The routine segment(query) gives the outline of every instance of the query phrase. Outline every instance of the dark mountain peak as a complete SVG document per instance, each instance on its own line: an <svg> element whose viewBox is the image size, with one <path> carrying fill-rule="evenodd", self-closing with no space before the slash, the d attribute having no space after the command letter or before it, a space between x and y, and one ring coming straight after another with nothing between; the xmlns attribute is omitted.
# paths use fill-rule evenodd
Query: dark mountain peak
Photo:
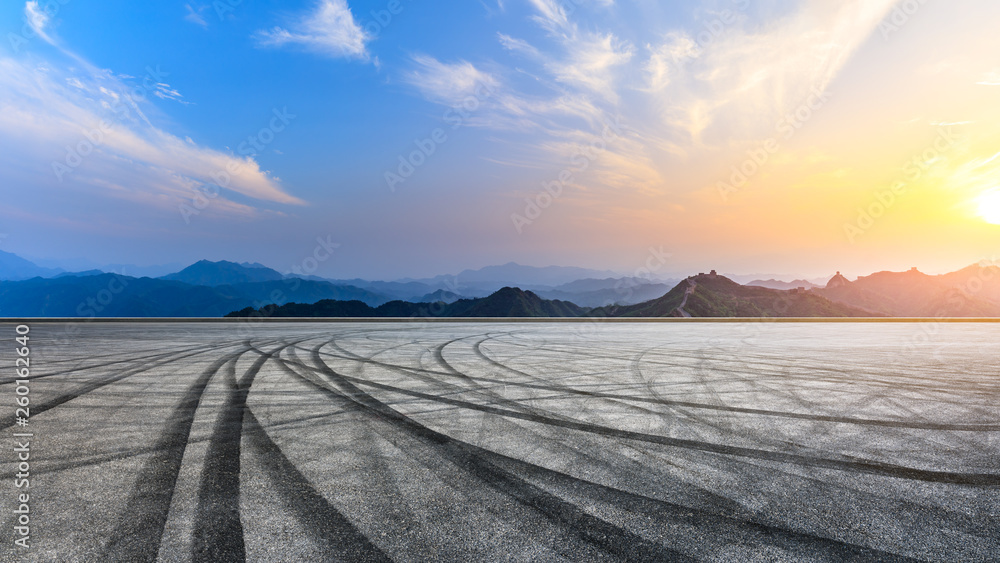
<svg viewBox="0 0 1000 563"><path fill-rule="evenodd" d="M756 286L745 286L714 272L689 277L658 299L630 306L608 307L598 311L606 316L639 317L691 316L696 317L845 317L878 316L868 310L832 302L826 298L811 292L780 290Z"/></svg>
<svg viewBox="0 0 1000 563"><path fill-rule="evenodd" d="M513 298L525 296L531 298L540 299L537 295L530 291L523 290L519 288L506 286L491 294L488 298Z"/></svg>
<svg viewBox="0 0 1000 563"><path fill-rule="evenodd" d="M825 287L828 289L831 289L850 285L851 282L838 271L837 271L835 275L828 281Z"/></svg>
<svg viewBox="0 0 1000 563"><path fill-rule="evenodd" d="M478 300L465 312L461 316L529 317L550 316L566 316L562 311L558 312L563 302L559 301L547 301L530 291L526 291L515 287L503 287L487 297Z"/></svg>
<svg viewBox="0 0 1000 563"><path fill-rule="evenodd" d="M450 304L434 303L416 303L397 300L372 308L360 302L350 303L328 300L309 305L291 303L280 306L270 306L257 310L251 308L235 311L228 316L240 317L251 316L300 317L343 317L347 316L368 317L579 317L590 311L565 301L543 299L531 292L514 287L505 287L486 297L473 299L461 299Z"/></svg>
<svg viewBox="0 0 1000 563"><path fill-rule="evenodd" d="M249 266L227 261L214 262L207 260L201 260L178 272L164 276L160 279L183 282L194 285L212 286L229 285L243 283L260 282L281 280L285 277L275 270L259 265Z"/></svg>

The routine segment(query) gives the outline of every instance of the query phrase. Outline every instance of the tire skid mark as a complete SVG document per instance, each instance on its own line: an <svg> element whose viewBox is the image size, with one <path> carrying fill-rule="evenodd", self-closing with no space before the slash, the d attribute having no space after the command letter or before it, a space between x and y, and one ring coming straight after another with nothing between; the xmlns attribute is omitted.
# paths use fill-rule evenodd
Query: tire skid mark
<svg viewBox="0 0 1000 563"><path fill-rule="evenodd" d="M324 552L344 557L350 561L391 562L390 558L353 525L338 509L329 503L287 457L277 444L272 440L250 408L243 414L248 442L254 450L285 505L315 543L322 547ZM288 367L286 361L281 359L279 349L273 358L283 370L325 392L330 392L326 388Z"/></svg>
<svg viewBox="0 0 1000 563"><path fill-rule="evenodd" d="M582 496L604 504L608 504L661 521L684 522L706 535L732 533L734 527L740 532L757 536L745 540L760 541L766 537L767 544L794 552L796 547L807 547L813 557L824 555L843 561L917 561L906 557L830 538L755 521L752 513L737 503L730 502L728 507L729 514L720 514L705 509L686 506L578 478L515 458L492 452L487 453L497 459L499 464L517 467L518 472L539 481L555 483L558 487L572 490L573 494Z"/></svg>
<svg viewBox="0 0 1000 563"><path fill-rule="evenodd" d="M241 445L245 413L249 411L246 402L251 387L258 373L271 358L292 344L284 341L276 348L267 352L247 341L243 343L259 356L241 377L237 380L235 361L226 366L225 383L227 387L226 398L212 433L206 453L200 482L192 548L192 560L199 562L245 561L246 557L243 531L240 512L240 487ZM295 344L308 340L300 339Z"/></svg>
<svg viewBox="0 0 1000 563"><path fill-rule="evenodd" d="M142 365L128 370L123 373L81 385L69 392L39 404L32 406L32 417L106 386L137 374L144 372L207 352L208 350L201 351L179 354L170 354L168 358L149 365ZM16 418L12 415L0 421L0 430L12 427L16 424Z"/></svg>
<svg viewBox="0 0 1000 563"><path fill-rule="evenodd" d="M492 488L536 510L551 521L574 532L579 538L608 552L631 561L688 561L692 559L679 552L653 542L589 514L579 507L525 481L488 460L488 451L438 432L420 424L356 387L348 377L340 375L323 362L319 346L313 350L313 360L318 366L301 365L305 368L319 372L341 391L335 391L327 387L328 391L345 397L409 434L434 447L436 451Z"/></svg>
<svg viewBox="0 0 1000 563"><path fill-rule="evenodd" d="M509 385L537 389L562 392L589 397L604 398L690 408L808 420L849 424L927 430L941 430L979 432L987 432L1000 431L1000 424L957 424L899 421L830 416L768 410L665 399L656 393L656 398L632 396L612 393L588 391L569 387L519 382L505 382ZM521 371L494 360L481 351L478 347L474 346L478 356L496 366L527 377L535 378ZM503 383L504 381L475 377L473 378L492 382ZM388 367L392 366L387 364L379 364Z"/></svg>
<svg viewBox="0 0 1000 563"><path fill-rule="evenodd" d="M496 404L500 404L508 408L531 414L539 415L543 413L556 417L569 419L563 416L546 411L520 401L509 399L484 385L483 382L504 385L504 381L488 378L470 376L453 367L443 356L444 348L456 342L478 337L485 339L489 338L488 334L483 335L473 335L448 341L433 348L432 354L436 362L446 370L446 375L467 383L467 387L454 386L437 379L422 377L426 381L449 387L465 393L472 393L484 398ZM406 368L390 368L400 372ZM543 399L535 396L531 401Z"/></svg>
<svg viewBox="0 0 1000 563"><path fill-rule="evenodd" d="M977 436L968 433L985 432L1000 430L1000 425L945 424L930 421L912 409L904 409L898 402L890 409L880 403L889 397L884 386L876 385L864 392L854 393L854 401L839 400L845 409L857 411L873 410L877 406L879 412L892 412L896 418L902 418L906 422L861 419L861 425L886 428L881 436L907 441L920 449L919 443L926 445L934 442L934 436L926 433L916 436L908 430L927 430L961 432L949 436L953 446L972 444ZM816 406L808 397L816 391L789 383L803 379L810 368L796 365L794 361L778 361L770 370L774 378L759 378L749 366L766 366L773 355L756 350L752 353L738 359L734 363L742 368L733 372L749 392L783 399L806 411ZM843 417L816 414L808 417L797 416L788 418L798 418L809 422L793 430L800 438L789 436L787 443L801 449L814 449L814 455L824 457L836 454L828 450L811 448L801 443L803 436L808 436L811 442L833 434L835 428L821 424L825 422L843 423ZM715 372L715 366L709 364L708 357L704 357L698 371L701 379L700 385L710 393L717 381L707 375ZM922 397L922 401L931 401L926 392L916 391L912 385L909 391ZM730 423L733 434L743 434L742 428L734 423ZM719 403L726 404L721 395L714 393ZM744 433L743 438L749 440L756 437ZM726 360L732 364L735 360Z"/></svg>
<svg viewBox="0 0 1000 563"><path fill-rule="evenodd" d="M355 389L357 384L427 400L524 420L612 437L646 442L712 453L852 472L868 473L881 476L932 482L980 486L1000 486L1000 475L990 474L961 473L918 469L883 462L863 460L839 460L811 457L797 454L756 449L647 434L581 422L573 422L518 412L420 392L337 374L336 376Z"/></svg>
<svg viewBox="0 0 1000 563"><path fill-rule="evenodd" d="M251 411L246 411L245 421L249 443L257 452L274 486L285 503L285 507L293 514L313 541L322 547L324 552L341 556L350 561L381 562L392 562L390 558L375 545L317 491L308 480L287 458L276 443L271 440L266 431Z"/></svg>
<svg viewBox="0 0 1000 563"><path fill-rule="evenodd" d="M252 349L244 344L239 350L229 353L218 359L205 369L188 389L168 419L154 447L155 452L145 463L137 478L131 495L116 527L109 535L102 559L113 561L155 561L158 555L160 543L169 512L174 491L198 406L209 382L219 370L229 363L235 364L239 357Z"/></svg>
<svg viewBox="0 0 1000 563"><path fill-rule="evenodd" d="M194 351L205 352L217 349L219 347L212 345L201 345L164 353L154 354L147 356L130 357L126 359L112 361L96 364L34 375L30 379L37 380L64 374L99 369L104 369L117 364L135 364L141 362L157 362L164 358L171 358L171 361L188 357L189 356L179 356ZM0 385L6 385L15 383L17 379L22 379L15 377L0 380ZM114 357L119 356L119 354L110 354L100 357Z"/></svg>
<svg viewBox="0 0 1000 563"><path fill-rule="evenodd" d="M245 561L246 557L242 524L240 517L240 491L241 443L247 395L254 379L262 367L280 348L270 352L254 351L260 355L238 381L236 377L234 361L227 366L225 381L228 391L208 445L200 482L192 548L192 561L200 562Z"/></svg>
<svg viewBox="0 0 1000 563"><path fill-rule="evenodd" d="M316 378L316 374L324 370L296 360L278 360L284 363L295 365L303 369L305 374L286 368L290 372L336 401L343 403L376 421L383 423L427 449L427 453L447 463L449 468L458 468L477 483L485 483L492 489L550 520L564 533L594 548L619 553L626 552L626 559L658 561L667 560L686 560L684 556L663 548L599 519L597 525L587 524L593 518L578 508L544 492L556 502L533 502L523 494L515 495L510 488L485 478L468 459L468 451L490 453L487 451L436 432L418 423L383 404L392 413L388 416L379 409L373 409L359 402L343 391L335 390L327 379ZM559 507L565 507L565 512L572 516L578 516L576 520L558 517ZM456 447L467 449L465 456L452 450ZM515 489L523 481L513 476ZM603 539L610 535L613 539L611 544L606 544ZM400 448L399 438L388 438ZM422 458L422 454L411 451L411 456ZM637 546L634 551L628 551L633 543ZM405 422L400 428L400 416ZM561 546L553 546L558 552ZM629 537L622 540L623 534Z"/></svg>
<svg viewBox="0 0 1000 563"><path fill-rule="evenodd" d="M155 452L156 446L148 446L74 459L61 458L60 463L51 463L51 458L32 458L45 465L36 469L32 467L32 474L38 475L57 474L61 472L84 467L93 467ZM296 418L282 423L272 425L271 427L281 427L329 418L330 414ZM0 474L0 480L8 479L13 480L17 471L17 469ZM189 439L188 445L203 443L209 439Z"/></svg>
<svg viewBox="0 0 1000 563"><path fill-rule="evenodd" d="M454 376L468 382L473 387L469 391L475 392L484 397L492 404L500 404L528 414L540 415L571 420L571 418L508 398L482 384L483 381L506 387L506 381L471 376L457 369L443 358L444 347L459 341L477 337L481 339L475 345L494 337L487 333L452 340L433 348L433 352L439 362ZM547 435L531 425L524 425L505 417L500 418L526 435L534 436L538 443L558 444L558 449L563 449L578 459L582 459L593 465L612 470L610 462L588 453L588 448L576 448L566 447L561 444L558 436ZM451 388L453 386L443 381L414 373L414 375L426 381ZM564 393L552 397L536 396L531 398L530 402L544 402L565 397ZM635 409L647 414L653 411L625 404L626 408ZM595 439L588 439L587 443L594 448L601 448ZM363 369L367 364L362 363L358 371L359 375L363 374ZM331 345L343 350L334 340ZM505 335L512 336L515 331L507 331ZM390 368L401 372L403 368ZM529 377L535 381L540 378ZM370 359L381 352L368 357ZM549 430L553 435L556 431Z"/></svg>
<svg viewBox="0 0 1000 563"><path fill-rule="evenodd" d="M596 392L581 392L570 384L556 385L545 381L557 381L556 377L547 379L508 366L489 357L481 348L482 344L496 338L490 335L473 344L473 350L477 357L484 360L493 366L512 372L524 378L539 383L517 382L509 382L505 380L492 380L479 377L470 377L475 380L495 381L506 386L546 390L555 392L565 395L574 395L602 399L632 411L659 418L664 419L665 413L633 404L637 402L649 403L651 401L633 401L629 396L610 393L603 394ZM578 376L565 376L559 379L574 379ZM597 374L589 373L588 376L596 377ZM544 399L550 400L556 397L548 397Z"/></svg>
<svg viewBox="0 0 1000 563"><path fill-rule="evenodd" d="M357 359L357 375L363 378L363 369L369 365L380 365L398 372L405 373L423 381L447 388L447 393L443 392L437 394L441 396L475 393L495 404L501 404L528 414L572 419L509 399L482 385L477 381L498 381L472 377L456 369L441 357L439 361L443 362L443 366L450 373L443 373L431 370L411 368L376 362L373 358L388 350L381 350L366 357L356 354L345 349L337 343L337 337L325 344ZM504 420L516 427L519 432L534 436L541 442L558 442L558 437L546 436L534 428L520 424L513 420L504 417ZM590 463L608 467L607 462L579 449L569 448L573 455L585 459ZM472 387L459 387L427 375L433 373L442 376L457 377L470 383ZM476 337L485 338L489 336L480 334L452 340L432 349L425 349L422 353L432 353L436 356L443 351L444 346L458 341ZM544 401L550 398L534 397L532 401ZM639 409L646 413L651 412L644 409ZM394 346L389 349L395 349L400 346Z"/></svg>
<svg viewBox="0 0 1000 563"><path fill-rule="evenodd" d="M446 387L451 395L472 394L483 396L494 402L503 404L509 408L535 414L542 412L535 408L506 398L487 388L476 381L502 382L481 378L473 378L457 370L443 358L443 348L451 343L482 335L474 335L466 337L454 339L432 349L425 349L422 353L430 353L445 371L430 370L425 368L416 368L381 362L373 357L401 346L394 346L388 349L379 351L367 357L353 353L339 345L336 338L324 344L339 350L346 355L345 359L351 360L363 366L376 365L414 377L424 382ZM430 374L454 378L467 382L469 386L461 386L452 384L431 376Z"/></svg>
<svg viewBox="0 0 1000 563"><path fill-rule="evenodd" d="M686 486L696 491L698 498L719 508L730 512L742 511L742 506L728 498L717 494L705 488L686 483ZM476 342L473 346L474 351L477 356L495 366L514 373L533 381L544 381L542 378L507 366L490 358L480 349L483 343L496 338L495 336L488 336ZM509 385L550 390L557 390L573 394L576 390L572 387L541 384L515 383ZM545 471L582 484L590 483L562 473L553 471L546 468L511 458L506 458L530 468L536 468L540 471ZM581 456L594 466L600 466L613 471L615 467L607 460L579 451L577 455ZM658 453L633 443L621 442L620 446L640 452L646 455L657 456ZM588 444L597 451L606 450L606 444L597 443L598 438L586 440ZM640 408L639 410L652 416L663 416L665 413ZM612 400L617 404L629 408L637 408L624 400ZM588 396L600 396L600 394L584 392ZM642 497L654 502L661 502L650 497ZM507 332L505 336L513 336L513 332ZM559 444L559 436L554 439Z"/></svg>
<svg viewBox="0 0 1000 563"><path fill-rule="evenodd" d="M895 390L905 389L914 391L918 389L933 392L947 392L951 385L960 384L983 389L983 392L976 391L972 393L984 397L992 397L996 390L978 381L959 380L943 383L939 386L933 386L924 382L926 380L909 378L902 374L894 374L889 378L879 374L864 372L864 383L877 387ZM810 379L814 381L836 384L849 383L858 383L858 371L847 368L837 368L826 364L804 365L797 358L789 360L771 355L752 364L744 361L744 366L762 370L779 367L792 367L809 369L813 372L825 372L831 375ZM593 353L589 347L580 346L573 349L571 353L575 356L600 359L605 356ZM670 367L692 367L688 364L657 360L646 362L649 364ZM712 368L714 373L733 373L738 376L733 381L743 381L739 375L745 371L721 367ZM686 355L674 352L673 357L699 361L705 358L697 353ZM523 347L529 347L529 345L510 342L510 344ZM945 371L943 375L952 375L953 371ZM777 373L773 377L780 377Z"/></svg>

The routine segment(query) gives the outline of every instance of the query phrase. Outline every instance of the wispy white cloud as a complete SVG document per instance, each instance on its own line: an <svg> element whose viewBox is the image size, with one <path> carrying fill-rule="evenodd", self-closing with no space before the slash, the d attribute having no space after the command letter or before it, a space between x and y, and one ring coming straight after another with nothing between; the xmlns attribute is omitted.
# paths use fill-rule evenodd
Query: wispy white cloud
<svg viewBox="0 0 1000 563"><path fill-rule="evenodd" d="M52 39L49 35L46 28L50 22L50 17L39 5L37 1L33 0L29 0L25 6L25 12L26 20L29 25L41 38L50 43L54 43Z"/></svg>
<svg viewBox="0 0 1000 563"><path fill-rule="evenodd" d="M39 175L38 184L60 189L88 189L98 196L121 197L126 193L131 201L176 205L191 198L193 186L217 183L224 173L228 178L214 206L217 213L229 209L244 213L249 206L231 201L231 196L237 194L263 202L297 204L305 203L286 192L279 179L262 169L254 159L198 145L189 139L182 139L153 124L141 108L154 109L150 102L134 97L137 90L165 99L183 101L179 92L167 84L146 77L139 86L107 70L98 69L67 49L59 48L73 63L28 58L0 57L0 154L11 166L33 166L51 173ZM45 30L46 21L37 17L35 2L27 2L25 10L29 21L34 18L40 30ZM46 40L55 45L58 41L49 33Z"/></svg>
<svg viewBox="0 0 1000 563"><path fill-rule="evenodd" d="M539 13L531 18L551 33L556 34L564 33L572 29L567 13L562 3L556 0L530 0L531 3Z"/></svg>
<svg viewBox="0 0 1000 563"><path fill-rule="evenodd" d="M153 95L154 95L161 99L176 101L187 106L192 103L184 100L183 99L183 95L179 93L176 89L165 83L157 82L154 86Z"/></svg>
<svg viewBox="0 0 1000 563"><path fill-rule="evenodd" d="M498 38L502 46L508 50L514 52L516 52L534 59L538 59L542 56L539 50L524 40L515 38L502 33L498 33Z"/></svg>
<svg viewBox="0 0 1000 563"><path fill-rule="evenodd" d="M701 17L719 18L718 3L707 1L693 8L694 24L664 30L640 49L620 34L613 0L585 4L549 0L527 0L533 12L528 17L543 32L529 39L499 32L496 39L506 52L518 59L516 70L491 61L491 75L504 86L467 123L516 133L530 132L535 141L522 144L524 156L504 158L504 163L544 168L554 162L570 163L587 146L601 145L601 134L607 124L621 120L623 133L591 158L586 171L575 176L576 186L594 193L632 191L651 195L667 190L672 165L699 158L718 148L728 149L772 134L777 118L803 103L812 91L826 89L894 5L894 0L849 0L833 3L823 0L803 0L778 10L763 6L749 14L735 2L722 28L705 35ZM454 102L459 85L480 71L470 64L444 65L431 58L416 58L407 79L429 99L446 105ZM518 76L532 79L519 84Z"/></svg>
<svg viewBox="0 0 1000 563"><path fill-rule="evenodd" d="M45 163L43 168L53 170L55 164L68 166L69 170L62 169L62 179L94 186L129 175L131 189L164 195L190 197L189 184L213 184L223 172L231 178L225 186L229 191L262 201L289 204L304 203L285 191L276 177L261 169L256 160L197 145L152 125L124 100L135 89L111 76L64 76L68 71L29 65L21 60L2 58L0 62L0 86L4 93L0 100L0 130L9 142L3 143L7 157L16 154L23 160ZM72 149L83 158L68 157L66 147ZM133 178L133 170L142 170L143 174Z"/></svg>
<svg viewBox="0 0 1000 563"><path fill-rule="evenodd" d="M633 55L633 49L631 45L619 39L612 34L588 34L584 36L574 36L566 40L567 57L550 63L549 67L556 79L563 83L583 87L600 95L611 102L617 102L619 77L614 73L614 69L629 62Z"/></svg>
<svg viewBox="0 0 1000 563"><path fill-rule="evenodd" d="M688 143L696 145L705 142L704 133L709 127L725 121L727 130L722 138L738 138L751 132L738 130L765 116L776 116L802 103L813 89L824 90L894 5L895 0L854 0L832 3L821 0L806 0L788 13L767 23L744 28L741 20L736 19L720 34L700 45L696 35L682 30L668 34L661 43L649 46L650 54L645 64L647 81L643 88L659 94L662 101L658 110L665 126L684 132Z"/></svg>
<svg viewBox="0 0 1000 563"><path fill-rule="evenodd" d="M370 57L366 45L372 39L356 22L346 0L321 0L313 11L300 17L286 28L277 26L269 30L262 30L255 33L255 37L260 45L277 47L289 45L299 45L327 56L353 58L366 60Z"/></svg>
<svg viewBox="0 0 1000 563"><path fill-rule="evenodd" d="M482 96L481 90L493 91L500 84L496 77L475 67L472 63L462 60L452 63L444 63L433 57L426 55L413 55L414 68L404 76L405 80L420 91L428 99L432 101L447 104L459 103L468 96Z"/></svg>
<svg viewBox="0 0 1000 563"><path fill-rule="evenodd" d="M984 75L981 81L977 82L978 85L995 86L1000 86L1000 69L996 69L989 72Z"/></svg>

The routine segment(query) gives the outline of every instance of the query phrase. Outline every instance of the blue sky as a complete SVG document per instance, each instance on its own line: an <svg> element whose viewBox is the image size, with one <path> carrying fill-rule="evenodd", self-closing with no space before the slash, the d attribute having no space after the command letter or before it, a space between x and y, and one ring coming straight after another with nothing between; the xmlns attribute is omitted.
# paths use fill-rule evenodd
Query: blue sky
<svg viewBox="0 0 1000 563"><path fill-rule="evenodd" d="M708 269L802 273L910 267L944 270L988 258L1000 245L995 225L976 219L975 204L998 186L993 164L998 73L995 5L984 1L707 0L703 2L503 0L449 2L332 0L293 2L242 0L149 2L54 0L50 2L5 2L0 9L0 175L5 201L0 213L0 249L30 257L95 263L188 263L202 258L259 261L285 272L313 253L317 238L338 241L340 248L316 273L334 277L418 277L503 262L576 265L632 272L658 247L672 251L671 273ZM919 180L910 203L902 198L868 225L861 215L912 154L921 154L948 125L960 139ZM745 187L721 195L719 187L761 142L774 137L780 146ZM809 115L787 139L778 124L806 104Z"/></svg>

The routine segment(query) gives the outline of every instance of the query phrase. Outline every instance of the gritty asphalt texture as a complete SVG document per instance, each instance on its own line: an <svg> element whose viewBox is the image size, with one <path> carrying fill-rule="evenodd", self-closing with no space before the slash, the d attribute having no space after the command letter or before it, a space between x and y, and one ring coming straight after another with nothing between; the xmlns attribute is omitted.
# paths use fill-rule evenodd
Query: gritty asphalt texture
<svg viewBox="0 0 1000 563"><path fill-rule="evenodd" d="M1000 324L756 323L709 324L483 323L149 323L31 324L31 549L13 546L15 489L14 419L14 324L0 324L0 415L0 561L1000 561Z"/></svg>

